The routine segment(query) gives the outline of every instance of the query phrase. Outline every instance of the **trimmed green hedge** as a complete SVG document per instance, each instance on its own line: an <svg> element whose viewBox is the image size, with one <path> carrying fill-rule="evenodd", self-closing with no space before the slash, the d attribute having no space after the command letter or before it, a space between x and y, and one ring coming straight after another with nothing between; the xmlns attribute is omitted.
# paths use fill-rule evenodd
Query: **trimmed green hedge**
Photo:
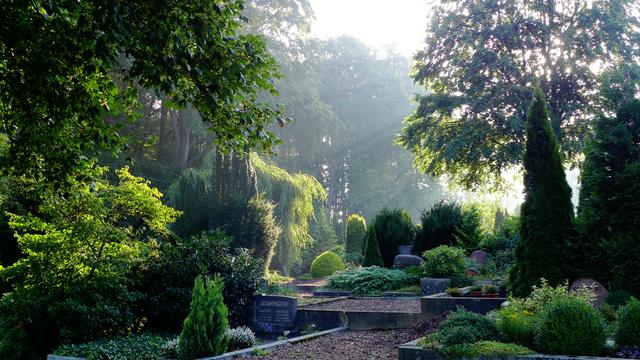
<svg viewBox="0 0 640 360"><path fill-rule="evenodd" d="M328 251L323 253L316 257L312 263L310 268L310 272L313 278L319 278L331 275L338 271L345 269L345 265L343 261L340 256L332 252Z"/></svg>

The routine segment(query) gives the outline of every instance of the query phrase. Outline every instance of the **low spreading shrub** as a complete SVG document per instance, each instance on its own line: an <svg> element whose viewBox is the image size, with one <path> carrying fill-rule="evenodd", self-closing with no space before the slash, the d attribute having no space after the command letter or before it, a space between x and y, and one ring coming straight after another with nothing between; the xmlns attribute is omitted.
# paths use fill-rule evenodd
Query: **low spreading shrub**
<svg viewBox="0 0 640 360"><path fill-rule="evenodd" d="M226 336L228 340L228 351L232 351L249 348L255 345L256 341L255 335L252 330L247 327L244 326L226 330Z"/></svg>
<svg viewBox="0 0 640 360"><path fill-rule="evenodd" d="M494 321L483 315L472 312L459 308L456 312L452 313L442 324L439 330L440 333L447 333L458 327L468 328L472 328L476 329L479 335L479 340L497 340L499 336L498 330Z"/></svg>
<svg viewBox="0 0 640 360"><path fill-rule="evenodd" d="M459 274L464 274L468 267L467 258L463 249L445 245L441 245L433 249L424 252L425 262L420 266L422 266L426 275L430 277L444 278Z"/></svg>
<svg viewBox="0 0 640 360"><path fill-rule="evenodd" d="M481 335L477 328L471 327L456 326L446 331L440 332L439 338L440 342L444 347L448 347L454 345L474 343L481 339Z"/></svg>
<svg viewBox="0 0 640 360"><path fill-rule="evenodd" d="M173 354L166 344L176 340L169 340L162 337L146 334L142 335L132 335L99 340L82 344L73 344L63 345L57 348L54 352L55 355L84 358L88 360L127 360L148 359L171 358Z"/></svg>
<svg viewBox="0 0 640 360"><path fill-rule="evenodd" d="M470 359L471 358L487 357L488 358L530 355L536 353L525 346L511 343L505 343L493 341L479 341L479 342L454 345L444 348L440 352L448 358L455 358L459 359L464 358Z"/></svg>
<svg viewBox="0 0 640 360"><path fill-rule="evenodd" d="M373 266L365 268L354 268L340 271L327 278L327 287L332 289L347 290L351 291L355 294L367 294L369 295L376 294L418 284L419 277L408 274L401 270L394 270Z"/></svg>
<svg viewBox="0 0 640 360"><path fill-rule="evenodd" d="M615 340L617 345L636 346L640 346L640 301L632 297L627 304L619 309L617 326L615 334Z"/></svg>
<svg viewBox="0 0 640 360"><path fill-rule="evenodd" d="M313 260L310 269L311 276L315 278L320 278L334 274L337 271L343 270L346 267L340 256L332 252L328 251L321 254Z"/></svg>
<svg viewBox="0 0 640 360"><path fill-rule="evenodd" d="M551 354L596 356L603 352L605 341L605 325L604 320L598 311L593 308L587 300L577 297L561 296L545 304L534 324L534 341L535 349L543 353Z"/></svg>

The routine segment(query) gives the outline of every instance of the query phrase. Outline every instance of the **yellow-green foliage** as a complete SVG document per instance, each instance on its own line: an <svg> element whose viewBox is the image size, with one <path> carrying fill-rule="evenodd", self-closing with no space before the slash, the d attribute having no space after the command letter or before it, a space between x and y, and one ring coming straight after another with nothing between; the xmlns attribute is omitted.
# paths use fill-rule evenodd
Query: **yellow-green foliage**
<svg viewBox="0 0 640 360"><path fill-rule="evenodd" d="M251 154L251 162L257 172L259 190L264 192L269 199L277 203L275 210L276 216L282 225L282 234L276 248L276 258L273 260L281 265L287 275L292 265L300 262L301 249L310 246L313 240L309 233L308 221L314 216L314 200L325 200L327 196L323 186L312 176L300 173L291 174L271 162L263 160L256 154Z"/></svg>
<svg viewBox="0 0 640 360"><path fill-rule="evenodd" d="M337 271L343 270L346 267L340 256L332 252L328 251L321 254L313 261L311 265L310 270L311 275L315 278L319 278L331 275Z"/></svg>
<svg viewBox="0 0 640 360"><path fill-rule="evenodd" d="M224 286L223 280L217 276L212 280L208 279L204 280L199 275L195 280L189 314L185 321L179 339L178 348L179 358L185 360L218 355L226 351L228 339L226 333L228 327L227 308L223 301L222 290Z"/></svg>

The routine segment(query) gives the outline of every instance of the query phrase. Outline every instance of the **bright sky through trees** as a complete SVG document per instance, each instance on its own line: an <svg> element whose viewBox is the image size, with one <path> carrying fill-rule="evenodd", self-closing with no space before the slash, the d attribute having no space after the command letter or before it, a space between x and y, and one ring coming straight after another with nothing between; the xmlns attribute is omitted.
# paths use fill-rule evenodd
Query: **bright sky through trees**
<svg viewBox="0 0 640 360"><path fill-rule="evenodd" d="M312 32L322 38L334 37L346 34L357 38L378 49L385 49L390 45L395 46L396 50L406 56L411 56L414 52L423 47L429 12L430 0L398 0L394 1L384 0L310 0L314 10L316 19L313 23Z"/></svg>

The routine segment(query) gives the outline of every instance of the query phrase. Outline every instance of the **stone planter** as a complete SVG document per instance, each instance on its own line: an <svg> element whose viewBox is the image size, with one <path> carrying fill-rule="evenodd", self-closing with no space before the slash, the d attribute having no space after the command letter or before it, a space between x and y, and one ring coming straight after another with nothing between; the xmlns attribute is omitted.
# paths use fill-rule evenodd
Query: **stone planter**
<svg viewBox="0 0 640 360"><path fill-rule="evenodd" d="M554 355L538 354L533 354L531 355L518 355L502 357L494 356L474 358L465 358L465 360L617 360L622 358L597 357L577 356ZM419 341L417 340L404 344L399 347L399 360L452 360L444 356L433 350L424 349L416 344Z"/></svg>
<svg viewBox="0 0 640 360"><path fill-rule="evenodd" d="M421 278L420 283L421 290L423 295L430 295L443 293L446 289L450 287L450 282L451 282L449 278Z"/></svg>
<svg viewBox="0 0 640 360"><path fill-rule="evenodd" d="M502 303L506 301L506 297L488 297L484 296L476 297L465 296L459 297L453 297L445 293L440 293L438 294L422 297L421 298L421 308L423 316L427 318L433 318L446 311L454 311L460 306L469 311L484 314L492 310L499 308ZM467 291L468 287L462 290Z"/></svg>

